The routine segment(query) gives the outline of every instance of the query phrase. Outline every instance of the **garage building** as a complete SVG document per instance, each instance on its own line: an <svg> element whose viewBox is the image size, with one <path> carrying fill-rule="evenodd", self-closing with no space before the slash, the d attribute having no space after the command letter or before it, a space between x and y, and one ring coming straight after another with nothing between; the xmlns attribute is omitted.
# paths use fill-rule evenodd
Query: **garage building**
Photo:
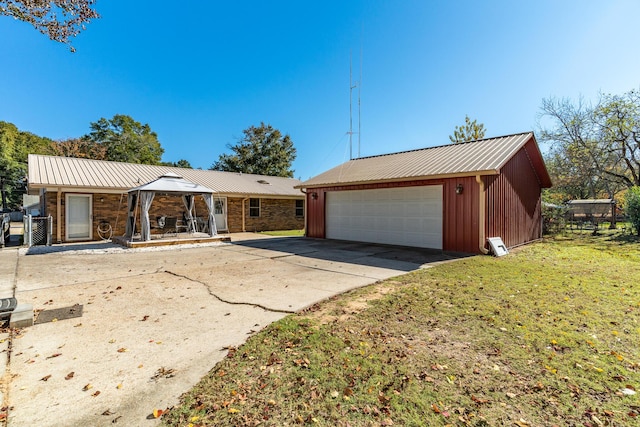
<svg viewBox="0 0 640 427"><path fill-rule="evenodd" d="M487 253L487 237L500 237L508 248L537 240L542 236L541 205L541 189L551 187L551 181L533 132L518 134L351 160L308 180L297 186L306 192L307 203L306 232L308 237L335 239L428 248L467 253Z"/></svg>

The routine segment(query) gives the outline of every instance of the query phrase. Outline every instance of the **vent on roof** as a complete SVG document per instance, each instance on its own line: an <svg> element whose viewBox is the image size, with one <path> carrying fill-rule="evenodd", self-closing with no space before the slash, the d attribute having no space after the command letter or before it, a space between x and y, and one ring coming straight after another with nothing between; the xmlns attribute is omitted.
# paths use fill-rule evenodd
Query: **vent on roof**
<svg viewBox="0 0 640 427"><path fill-rule="evenodd" d="M268 181L261 179L257 181L258 183L263 184L270 185L270 183Z"/></svg>

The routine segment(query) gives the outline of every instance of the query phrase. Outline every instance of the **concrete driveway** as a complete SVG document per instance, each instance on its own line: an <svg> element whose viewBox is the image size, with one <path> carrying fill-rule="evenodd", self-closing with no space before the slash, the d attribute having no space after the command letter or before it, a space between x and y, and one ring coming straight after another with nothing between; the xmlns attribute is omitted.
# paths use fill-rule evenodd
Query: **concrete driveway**
<svg viewBox="0 0 640 427"><path fill-rule="evenodd" d="M82 316L40 324L24 329L6 341L11 350L3 382L4 404L9 406L8 426L157 425L159 420L149 419L154 409L165 409L178 403L178 399L226 355L226 347L240 345L251 335L284 316L339 293L449 259L446 255L426 251L293 237L273 238L248 233L232 235L232 243L187 248L121 249L108 244L94 244L54 247L55 252L30 255L14 250L0 250L0 289L13 288L19 303L30 303L38 310L48 310L82 304Z"/></svg>

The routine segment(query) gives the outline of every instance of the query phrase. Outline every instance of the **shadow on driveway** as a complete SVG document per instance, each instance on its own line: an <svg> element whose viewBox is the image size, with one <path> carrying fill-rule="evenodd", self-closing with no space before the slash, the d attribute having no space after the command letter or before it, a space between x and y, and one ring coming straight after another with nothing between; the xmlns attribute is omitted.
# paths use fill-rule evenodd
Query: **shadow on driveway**
<svg viewBox="0 0 640 427"><path fill-rule="evenodd" d="M428 264L431 265L472 256L473 254L454 253L433 249L417 248L327 239L319 239L303 237L280 237L282 238L252 239L232 242L237 246L259 250L274 251L283 254L270 257L298 256L328 261L336 261L372 267L392 268L396 270L408 272L418 269Z"/></svg>

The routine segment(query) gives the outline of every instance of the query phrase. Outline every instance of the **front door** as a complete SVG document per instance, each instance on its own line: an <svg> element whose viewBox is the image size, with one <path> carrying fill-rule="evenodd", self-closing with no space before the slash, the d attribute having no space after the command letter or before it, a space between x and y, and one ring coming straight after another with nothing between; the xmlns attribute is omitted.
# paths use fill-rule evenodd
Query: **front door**
<svg viewBox="0 0 640 427"><path fill-rule="evenodd" d="M218 198L214 196L214 215L216 223L217 230L227 230L226 211L226 198L222 197Z"/></svg>
<svg viewBox="0 0 640 427"><path fill-rule="evenodd" d="M70 241L75 240L92 240L92 220L91 216L92 206L92 196L84 194L67 194L65 202L66 208L66 240Z"/></svg>

